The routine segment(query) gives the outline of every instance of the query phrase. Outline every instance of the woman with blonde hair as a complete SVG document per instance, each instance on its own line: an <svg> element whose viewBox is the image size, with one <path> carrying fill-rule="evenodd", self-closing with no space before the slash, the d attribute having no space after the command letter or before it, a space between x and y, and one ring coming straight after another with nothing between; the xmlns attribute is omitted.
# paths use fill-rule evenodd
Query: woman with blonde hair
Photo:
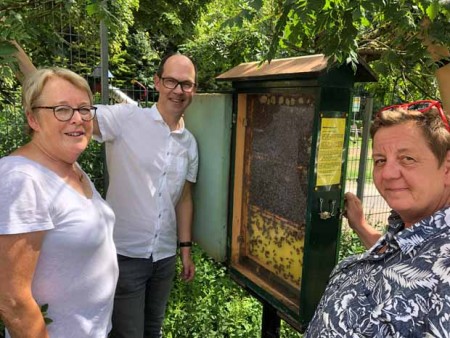
<svg viewBox="0 0 450 338"><path fill-rule="evenodd" d="M111 327L110 320L118 271L112 234L115 217L111 209L95 189L88 177L78 164L77 159L86 148L91 138L96 108L92 106L92 94L86 81L78 75L68 70L55 68L37 70L26 79L23 88L23 103L31 136L31 141L0 160L0 294L0 317L6 325L8 337L61 337L106 337ZM53 322L46 326L39 307L48 303L48 316Z"/></svg>

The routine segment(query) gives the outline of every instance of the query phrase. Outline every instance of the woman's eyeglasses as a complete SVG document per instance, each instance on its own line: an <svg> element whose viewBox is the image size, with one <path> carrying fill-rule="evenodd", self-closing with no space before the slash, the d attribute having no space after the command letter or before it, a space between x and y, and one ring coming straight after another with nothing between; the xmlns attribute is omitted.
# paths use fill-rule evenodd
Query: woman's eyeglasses
<svg viewBox="0 0 450 338"><path fill-rule="evenodd" d="M450 126L447 118L443 110L442 106L440 102L435 100L420 100L415 102L393 105L382 108L377 115L384 111L390 111L396 109L415 110L419 111L423 113L427 112L435 106L438 111L439 115L446 129L450 132Z"/></svg>
<svg viewBox="0 0 450 338"><path fill-rule="evenodd" d="M36 106L31 109L48 109L53 110L54 115L57 120L64 122L71 120L75 112L78 111L80 115L82 120L87 122L93 120L96 114L97 107L93 106L86 106L75 108L69 106L63 105L59 105L57 106Z"/></svg>

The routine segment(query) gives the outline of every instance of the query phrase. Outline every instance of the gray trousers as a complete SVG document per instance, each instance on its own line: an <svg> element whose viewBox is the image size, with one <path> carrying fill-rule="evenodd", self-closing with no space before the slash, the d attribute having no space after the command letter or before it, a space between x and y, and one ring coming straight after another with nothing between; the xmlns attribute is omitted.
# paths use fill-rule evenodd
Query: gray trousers
<svg viewBox="0 0 450 338"><path fill-rule="evenodd" d="M174 256L154 262L151 256L149 259L141 258L132 258L118 255L119 274L118 283L116 289L112 319L112 330L110 336L112 338L158 338L162 337L161 330L164 318L167 303L173 283L176 267L176 256Z"/></svg>

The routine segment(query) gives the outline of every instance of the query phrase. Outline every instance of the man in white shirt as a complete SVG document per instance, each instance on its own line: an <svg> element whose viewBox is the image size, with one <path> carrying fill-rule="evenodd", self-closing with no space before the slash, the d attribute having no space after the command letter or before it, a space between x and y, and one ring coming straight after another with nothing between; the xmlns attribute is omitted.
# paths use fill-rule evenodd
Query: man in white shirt
<svg viewBox="0 0 450 338"><path fill-rule="evenodd" d="M161 337L161 329L175 271L177 242L179 246L183 269L180 277L187 281L194 279L195 269L191 256L191 234L193 210L191 187L196 180L198 165L197 144L192 134L185 128L182 116L191 102L196 89L196 68L189 58L180 54L172 54L164 58L154 78L155 87L159 93L158 102L151 108L141 108L131 104L99 105L94 126L95 139L106 143L106 154L109 177L109 185L106 199L111 205L116 215L114 238L118 253L119 279L115 296L111 337L141 338L146 337L154 338Z"/></svg>
<svg viewBox="0 0 450 338"><path fill-rule="evenodd" d="M158 102L150 109L124 104L107 106L99 105L94 123L94 138L106 144L107 161L110 181L106 198L116 213L116 221L114 229L114 240L117 248L119 267L119 279L115 296L111 337L141 338L146 337L161 337L161 329L175 271L177 243L179 247L182 264L181 278L189 282L194 278L195 267L191 258L193 205L191 187L195 183L198 169L198 154L196 141L191 133L185 129L182 116L191 102L196 90L196 68L191 59L180 54L171 54L163 58L154 79L155 87L159 94ZM17 74L20 80L32 73L37 69L20 46L13 42L17 49L14 55L18 62L20 70Z"/></svg>

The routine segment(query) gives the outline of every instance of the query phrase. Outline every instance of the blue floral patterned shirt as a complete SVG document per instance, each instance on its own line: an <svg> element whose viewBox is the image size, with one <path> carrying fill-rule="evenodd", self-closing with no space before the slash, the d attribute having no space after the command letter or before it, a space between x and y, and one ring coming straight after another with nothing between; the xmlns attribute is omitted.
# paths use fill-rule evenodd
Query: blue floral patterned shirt
<svg viewBox="0 0 450 338"><path fill-rule="evenodd" d="M304 338L349 337L377 337L381 338L392 337L450 337L450 208L444 208L406 229L398 216L390 217L388 231L374 246L363 254L349 257L337 265L331 274L328 285Z"/></svg>

